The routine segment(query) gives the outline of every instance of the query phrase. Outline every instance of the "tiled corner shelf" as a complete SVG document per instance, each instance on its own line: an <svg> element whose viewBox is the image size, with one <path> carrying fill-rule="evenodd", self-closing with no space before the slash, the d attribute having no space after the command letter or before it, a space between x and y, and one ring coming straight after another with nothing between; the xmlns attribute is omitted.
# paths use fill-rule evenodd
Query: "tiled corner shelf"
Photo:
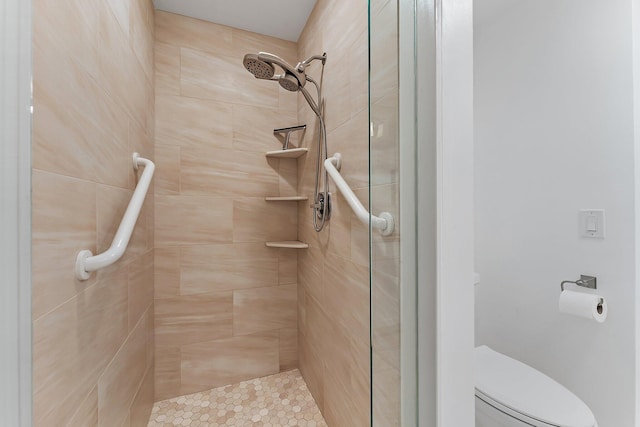
<svg viewBox="0 0 640 427"><path fill-rule="evenodd" d="M278 150L265 152L267 157L288 158L296 158L300 157L308 152L308 148L293 148L295 149Z"/></svg>
<svg viewBox="0 0 640 427"><path fill-rule="evenodd" d="M307 243L302 242L298 241L275 241L273 242L267 242L265 243L267 247L278 248L301 249L305 249L309 247Z"/></svg>
<svg viewBox="0 0 640 427"><path fill-rule="evenodd" d="M307 154L308 150L307 148L290 148L292 149L287 149L271 151L266 152L266 157L285 158L290 158L295 159ZM265 242L266 247L277 248L300 249L306 249L310 246L306 243L295 240L289 241L275 241ZM268 196L264 198L268 202L295 202L308 200L308 197L304 196L284 196L270 197ZM288 131L294 128L287 128L283 129L277 129L273 132ZM295 130L302 129L304 127L299 127Z"/></svg>
<svg viewBox="0 0 640 427"><path fill-rule="evenodd" d="M304 196L284 196L282 197L265 197L266 202L267 201L304 201L308 200L308 197Z"/></svg>

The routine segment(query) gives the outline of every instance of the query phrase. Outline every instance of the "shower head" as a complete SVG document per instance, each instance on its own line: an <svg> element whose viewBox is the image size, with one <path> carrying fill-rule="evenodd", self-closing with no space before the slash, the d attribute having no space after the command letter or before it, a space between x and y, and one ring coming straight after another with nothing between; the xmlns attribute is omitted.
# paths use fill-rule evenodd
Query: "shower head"
<svg viewBox="0 0 640 427"><path fill-rule="evenodd" d="M253 74L256 78L261 79L271 79L275 73L275 69L273 65L260 59L258 55L254 54L246 54L243 60L243 63L246 69Z"/></svg>
<svg viewBox="0 0 640 427"><path fill-rule="evenodd" d="M288 73L283 74L278 76L278 81L281 87L288 91L295 92L301 89L299 81L295 76Z"/></svg>
<svg viewBox="0 0 640 427"><path fill-rule="evenodd" d="M243 61L244 67L257 78L262 79L277 80L284 89L294 92L305 86L306 80L304 73L297 70L281 58L275 55L265 52L261 52L257 54L246 54ZM275 74L275 69L274 64L283 70L282 74Z"/></svg>
<svg viewBox="0 0 640 427"><path fill-rule="evenodd" d="M306 75L305 70L309 63L315 60L320 60L324 66L326 59L326 54L313 56L306 60L297 64L295 68L278 56L265 52L260 52L257 54L247 54L244 56L243 63L246 69L259 79L275 80L286 90L293 92L300 91L303 95L316 115L321 118L321 90L317 83L311 78ZM318 101L316 102L304 87L307 81L312 82L318 91ZM275 64L284 71L279 74L275 74Z"/></svg>

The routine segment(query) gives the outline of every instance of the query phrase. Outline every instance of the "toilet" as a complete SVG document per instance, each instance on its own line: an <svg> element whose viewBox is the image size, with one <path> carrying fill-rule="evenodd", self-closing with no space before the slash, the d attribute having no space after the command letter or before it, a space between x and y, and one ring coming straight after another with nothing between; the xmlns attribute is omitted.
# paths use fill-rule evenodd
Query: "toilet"
<svg viewBox="0 0 640 427"><path fill-rule="evenodd" d="M476 419L476 427L523 427L527 426L544 427L597 427L597 423L592 412L586 404L566 388L546 375L523 363L497 352L486 346L478 346L474 352Z"/></svg>

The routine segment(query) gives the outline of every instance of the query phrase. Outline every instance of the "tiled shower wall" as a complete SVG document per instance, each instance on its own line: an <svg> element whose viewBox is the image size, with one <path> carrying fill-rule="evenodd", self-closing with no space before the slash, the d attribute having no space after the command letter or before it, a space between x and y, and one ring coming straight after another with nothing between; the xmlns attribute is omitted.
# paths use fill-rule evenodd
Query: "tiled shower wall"
<svg viewBox="0 0 640 427"><path fill-rule="evenodd" d="M96 426L145 425L153 403L153 245L153 190L148 194L128 250L123 258L112 266L93 274L89 280L80 283L74 276L75 257L80 250L102 251L108 248L136 184L131 155L134 150L153 159L154 104L153 97L153 7L150 0L133 1L75 0L63 1L33 0L34 77L32 234L33 268L33 356L34 426Z"/></svg>
<svg viewBox="0 0 640 427"><path fill-rule="evenodd" d="M299 254L298 279L299 347L300 369L328 424L333 427L370 426L369 268L368 229L358 221L342 196L332 183L333 203L332 217L321 233L315 233L312 222L312 210L305 206L299 210L299 236L311 246ZM339 152L343 155L342 175L366 207L368 200L368 128L368 54L367 1L318 0L298 43L298 56L302 58L327 52L327 59L324 77L328 154ZM299 188L302 195L313 195L318 126L316 116L300 96L298 118L309 126L304 143L311 150L305 159L300 161ZM317 63L308 69L312 76L319 77L320 68Z"/></svg>
<svg viewBox="0 0 640 427"><path fill-rule="evenodd" d="M216 24L158 11L156 15L156 157L158 165L156 180L156 252L155 267L156 399L163 399L271 374L297 367L297 251L266 248L265 241L297 239L297 202L265 202L265 196L297 195L297 160L267 160L264 152L282 148L272 129L297 124L297 95L280 89L276 82L257 80L243 68L244 53L266 51L274 53L293 63L297 62L297 44Z"/></svg>

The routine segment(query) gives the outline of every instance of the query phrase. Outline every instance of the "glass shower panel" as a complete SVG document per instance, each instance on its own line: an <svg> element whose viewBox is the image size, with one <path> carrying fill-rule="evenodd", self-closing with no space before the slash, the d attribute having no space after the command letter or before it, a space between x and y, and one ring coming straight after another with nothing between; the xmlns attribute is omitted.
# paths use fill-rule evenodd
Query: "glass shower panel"
<svg viewBox="0 0 640 427"><path fill-rule="evenodd" d="M396 229L391 236L383 236L373 229L370 236L371 276L371 364L372 426L401 426L401 313L400 272L400 217L399 130L398 31L398 2L393 0L369 0L369 44L370 62L369 83L370 131L369 148L370 170L369 205L371 214L378 215L381 211L390 212L396 220Z"/></svg>

